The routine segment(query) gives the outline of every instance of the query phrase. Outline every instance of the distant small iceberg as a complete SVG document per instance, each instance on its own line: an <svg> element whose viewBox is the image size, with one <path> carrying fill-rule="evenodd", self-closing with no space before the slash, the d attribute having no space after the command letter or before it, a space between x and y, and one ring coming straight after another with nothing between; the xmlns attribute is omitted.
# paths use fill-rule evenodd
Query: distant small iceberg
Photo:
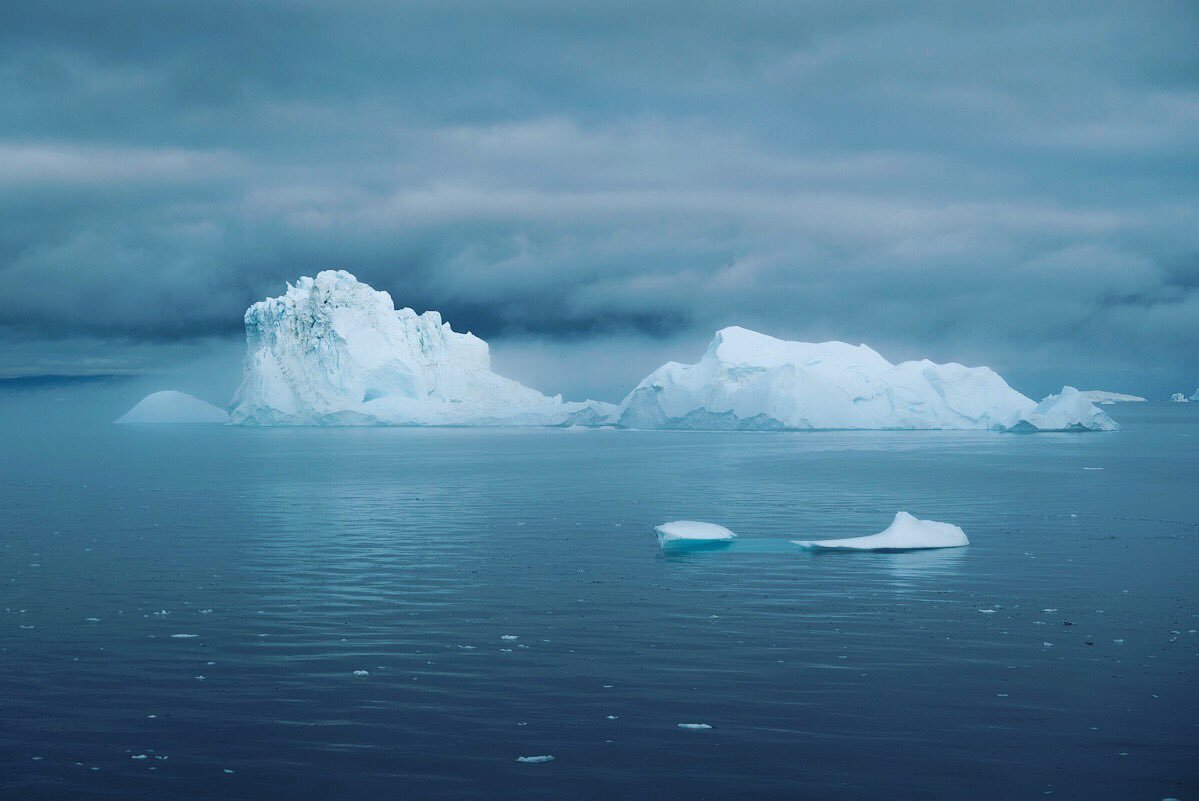
<svg viewBox="0 0 1199 801"><path fill-rule="evenodd" d="M853 538L829 540L793 540L794 544L806 549L817 551L904 551L922 549L955 548L969 545L969 540L961 528L951 524L919 519L901 510L887 529L877 534Z"/></svg>
<svg viewBox="0 0 1199 801"><path fill-rule="evenodd" d="M665 523L655 527L659 545L663 550L672 549L721 547L730 543L737 538L736 534L724 527L716 524L698 521L681 520Z"/></svg>
<svg viewBox="0 0 1199 801"><path fill-rule="evenodd" d="M229 422L229 416L226 411L212 404L185 393L173 390L154 392L147 396L114 422L120 424L168 424L188 423L225 424Z"/></svg>
<svg viewBox="0 0 1199 801"><path fill-rule="evenodd" d="M1179 403L1185 403L1190 402L1191 399L1188 399L1183 393L1179 392L1173 394L1170 399L1170 402ZM1199 390L1197 390L1196 395L1199 396Z"/></svg>
<svg viewBox="0 0 1199 801"><path fill-rule="evenodd" d="M1146 398L1134 395L1108 391L1098 390L1079 391L1081 396L1092 403L1102 405L1110 405L1115 403L1138 402L1147 402Z"/></svg>

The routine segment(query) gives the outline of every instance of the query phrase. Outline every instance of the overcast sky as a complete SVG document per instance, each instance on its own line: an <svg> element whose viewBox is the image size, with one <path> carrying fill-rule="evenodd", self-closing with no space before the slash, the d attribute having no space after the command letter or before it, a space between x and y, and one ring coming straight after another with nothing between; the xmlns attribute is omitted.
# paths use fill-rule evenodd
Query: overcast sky
<svg viewBox="0 0 1199 801"><path fill-rule="evenodd" d="M439 309L453 325L491 340L499 368L544 390L615 399L666 357L693 362L716 327L736 323L788 338L867 342L888 357L989 364L1030 395L1071 384L1160 395L1199 387L1199 6L1195 3L626 3L407 3L93 2L0 5L0 374L177 370L197 355L236 366L243 310L301 275L340 266L417 310Z"/></svg>

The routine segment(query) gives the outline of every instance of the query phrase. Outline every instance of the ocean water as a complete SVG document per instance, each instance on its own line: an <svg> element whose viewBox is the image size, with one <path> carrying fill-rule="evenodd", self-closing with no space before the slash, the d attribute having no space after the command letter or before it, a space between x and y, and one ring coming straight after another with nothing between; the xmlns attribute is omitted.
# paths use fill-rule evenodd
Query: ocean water
<svg viewBox="0 0 1199 801"><path fill-rule="evenodd" d="M0 797L18 799L858 799L1199 798L1199 406L1113 406L1125 430L1115 434L1015 436L956 432L784 434L430 430L242 430L217 427L119 427L69 420L58 389L5 398L0 455ZM899 509L963 526L973 545L949 552L823 555L800 552L787 539L850 536L881 531ZM742 536L725 550L664 556L655 544L653 525L680 517L721 523ZM29 426L12 422L39 397L57 416Z"/></svg>

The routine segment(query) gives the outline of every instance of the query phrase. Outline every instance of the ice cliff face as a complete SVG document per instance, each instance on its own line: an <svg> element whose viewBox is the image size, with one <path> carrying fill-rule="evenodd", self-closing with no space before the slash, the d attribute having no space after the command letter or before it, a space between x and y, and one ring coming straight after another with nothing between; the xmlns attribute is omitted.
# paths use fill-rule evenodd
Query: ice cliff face
<svg viewBox="0 0 1199 801"><path fill-rule="evenodd" d="M958 364L936 364L926 360L892 364L868 346L831 342L817 344L785 341L737 327L719 330L698 364L667 363L645 379L621 404L616 421L621 427L688 429L975 429L1008 431L1115 430L1118 425L1071 387L1039 404L1011 388L998 374L986 367L968 368Z"/></svg>
<svg viewBox="0 0 1199 801"><path fill-rule="evenodd" d="M612 413L610 404L562 402L491 372L488 344L469 333L457 333L433 311L418 315L410 308L396 310L389 293L374 290L345 271L323 271L314 278L303 277L282 296L255 303L245 313L247 344L243 381L234 398L231 419L233 423L264 425L561 425L592 422Z"/></svg>

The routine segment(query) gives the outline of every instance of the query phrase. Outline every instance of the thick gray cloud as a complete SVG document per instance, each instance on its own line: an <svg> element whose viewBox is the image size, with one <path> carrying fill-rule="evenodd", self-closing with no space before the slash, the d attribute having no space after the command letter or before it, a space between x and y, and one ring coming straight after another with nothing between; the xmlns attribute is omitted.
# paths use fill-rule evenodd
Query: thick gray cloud
<svg viewBox="0 0 1199 801"><path fill-rule="evenodd" d="M691 360L714 327L737 323L788 337L866 341L887 355L991 364L1032 393L1066 381L1160 394L1199 382L1199 12L1193 3L1065 4L697 4L407 3L312 2L4 4L0 24L0 372L158 368L212 339L237 337L243 307L302 274L342 266L415 308L439 308L453 324L494 340L499 362L551 391L612 395L638 377L618 370L667 357ZM574 358L607 361L600 369L567 369Z"/></svg>

